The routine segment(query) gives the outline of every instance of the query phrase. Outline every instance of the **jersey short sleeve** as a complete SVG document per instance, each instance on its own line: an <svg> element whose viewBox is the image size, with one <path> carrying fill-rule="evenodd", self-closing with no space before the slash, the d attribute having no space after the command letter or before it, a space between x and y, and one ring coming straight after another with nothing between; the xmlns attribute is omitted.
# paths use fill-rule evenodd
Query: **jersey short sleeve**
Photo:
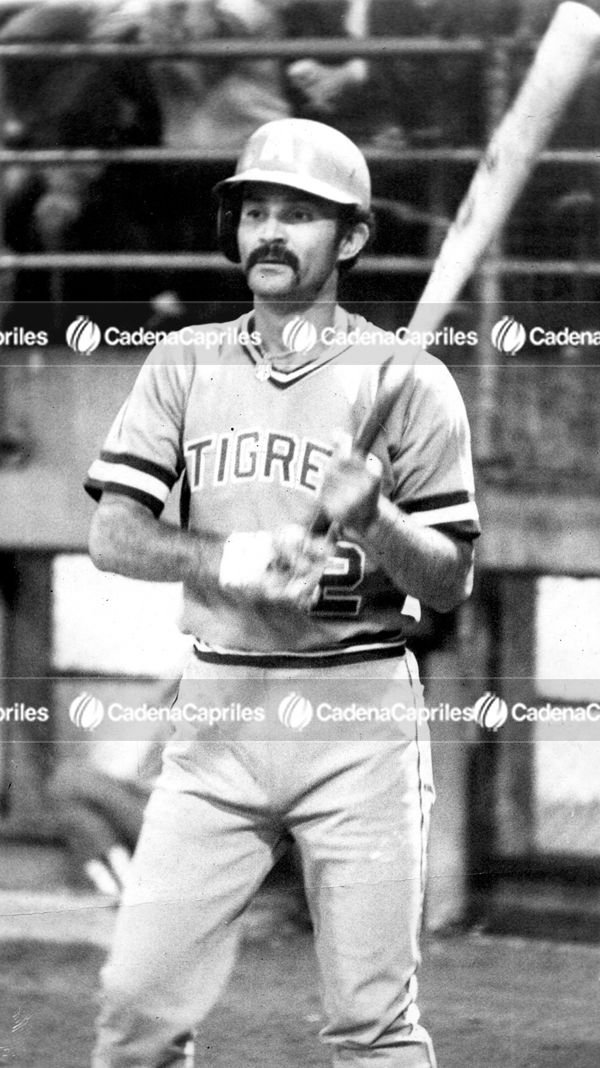
<svg viewBox="0 0 600 1068"><path fill-rule="evenodd" d="M104 491L123 495L143 504L158 518L168 497L183 468L181 444L189 368L175 353L165 353L158 346L151 353L142 368L131 392L114 421L99 457L92 463L84 484L86 491L98 502Z"/></svg>
<svg viewBox="0 0 600 1068"><path fill-rule="evenodd" d="M423 354L424 358L413 366L414 380L408 403L403 412L403 427L395 440L390 443L391 457L395 480L392 499L419 524L442 528L460 537L471 539L480 534L479 518L475 501L469 425L463 401L455 381L446 366L434 357Z"/></svg>

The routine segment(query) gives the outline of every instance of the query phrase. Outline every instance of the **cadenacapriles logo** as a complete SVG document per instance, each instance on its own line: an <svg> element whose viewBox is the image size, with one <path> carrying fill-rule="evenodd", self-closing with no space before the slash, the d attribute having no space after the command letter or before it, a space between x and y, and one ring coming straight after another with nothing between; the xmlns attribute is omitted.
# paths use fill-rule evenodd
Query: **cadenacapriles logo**
<svg viewBox="0 0 600 1068"><path fill-rule="evenodd" d="M101 331L99 326L87 316L81 315L68 325L66 332L66 341L70 348L75 352L81 355L88 355L94 352L98 347L102 339Z"/></svg>
<svg viewBox="0 0 600 1068"><path fill-rule="evenodd" d="M496 349L504 354L511 355L517 354L523 347L527 339L527 334L524 325L518 321L512 316L506 315L493 326L491 334L491 339L493 344Z"/></svg>
<svg viewBox="0 0 600 1068"><path fill-rule="evenodd" d="M102 723L105 713L103 702L84 691L73 700L69 708L69 717L73 724L79 728L86 731L93 731Z"/></svg>
<svg viewBox="0 0 600 1068"><path fill-rule="evenodd" d="M508 707L506 702L495 694L488 690L484 695L477 700L473 706L475 715L476 722L483 728L496 732L507 722L508 716Z"/></svg>
<svg viewBox="0 0 600 1068"><path fill-rule="evenodd" d="M301 317L296 316L287 323L282 331L282 340L287 349L289 349L299 354L306 354L313 348L317 341L317 330L313 323Z"/></svg>
<svg viewBox="0 0 600 1068"><path fill-rule="evenodd" d="M283 698L278 707L278 717L282 725L294 731L302 731L309 725L313 718L314 713L312 705L309 700L294 692L292 692L284 698Z"/></svg>

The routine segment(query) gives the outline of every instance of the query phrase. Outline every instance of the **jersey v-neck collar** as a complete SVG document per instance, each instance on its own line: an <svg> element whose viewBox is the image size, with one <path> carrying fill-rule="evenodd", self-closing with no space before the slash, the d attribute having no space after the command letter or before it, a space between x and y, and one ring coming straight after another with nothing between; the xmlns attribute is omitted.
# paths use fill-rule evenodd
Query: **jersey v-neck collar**
<svg viewBox="0 0 600 1068"><path fill-rule="evenodd" d="M279 389L287 388L295 383L312 375L331 362L349 347L348 340L341 344L335 344L315 358L299 366L285 370L274 366L274 362L268 359L259 346L249 340L254 331L254 312L249 312L243 318L241 331L248 340L240 344L244 353L254 365L257 378ZM335 316L334 329L337 335L347 336L350 328L348 312L337 306Z"/></svg>

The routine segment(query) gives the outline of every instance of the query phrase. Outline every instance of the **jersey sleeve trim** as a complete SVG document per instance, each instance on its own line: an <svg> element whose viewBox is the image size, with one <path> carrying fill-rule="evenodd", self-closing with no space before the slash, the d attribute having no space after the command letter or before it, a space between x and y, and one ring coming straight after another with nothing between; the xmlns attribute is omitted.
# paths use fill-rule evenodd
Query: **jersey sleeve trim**
<svg viewBox="0 0 600 1068"><path fill-rule="evenodd" d="M102 482L97 482L88 478L85 483L85 489L94 500L99 502L104 492L120 495L139 502L151 511L155 518L159 517L163 509L164 505L151 496L143 491L124 486L118 483Z"/></svg>
<svg viewBox="0 0 600 1068"><path fill-rule="evenodd" d="M467 503L473 499L471 494L466 490L460 490L456 491L433 495L406 502L403 506L404 510L412 514L418 512L422 513L435 509L455 506Z"/></svg>
<svg viewBox="0 0 600 1068"><path fill-rule="evenodd" d="M473 496L465 490L432 496L404 503L400 506L420 525L426 526L455 525L460 524L464 531L470 530L472 536L477 536L480 532L478 511Z"/></svg>
<svg viewBox="0 0 600 1068"><path fill-rule="evenodd" d="M169 469L162 466L154 461L139 457L130 453L117 453L106 450L102 450L100 456L100 460L110 463L115 463L121 465L125 464L135 470L152 476L163 482L170 491L176 479Z"/></svg>
<svg viewBox="0 0 600 1068"><path fill-rule="evenodd" d="M441 532L449 534L458 539L470 542L476 540L481 534L481 530L478 523L470 522L464 523L458 522L456 523L451 523L435 524L436 529L440 530Z"/></svg>
<svg viewBox="0 0 600 1068"><path fill-rule="evenodd" d="M121 493L145 504L156 516L161 512L176 478L170 471L151 461L126 453L115 453L103 450L99 458L91 464L85 483L85 489L97 502L105 491Z"/></svg>

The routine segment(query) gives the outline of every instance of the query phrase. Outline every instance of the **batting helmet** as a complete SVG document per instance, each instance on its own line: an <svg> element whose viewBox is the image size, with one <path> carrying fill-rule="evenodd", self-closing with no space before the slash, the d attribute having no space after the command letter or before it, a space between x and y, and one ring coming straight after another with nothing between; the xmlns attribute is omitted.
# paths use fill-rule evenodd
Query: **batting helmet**
<svg viewBox="0 0 600 1068"><path fill-rule="evenodd" d="M371 194L370 176L365 158L357 146L341 132L324 124L305 119L281 119L264 124L250 137L239 159L234 176L219 183L214 190L220 200L218 219L218 239L221 250L232 262L240 262L237 238L242 183L261 182L287 186L349 208L354 208L365 217L369 215Z"/></svg>

